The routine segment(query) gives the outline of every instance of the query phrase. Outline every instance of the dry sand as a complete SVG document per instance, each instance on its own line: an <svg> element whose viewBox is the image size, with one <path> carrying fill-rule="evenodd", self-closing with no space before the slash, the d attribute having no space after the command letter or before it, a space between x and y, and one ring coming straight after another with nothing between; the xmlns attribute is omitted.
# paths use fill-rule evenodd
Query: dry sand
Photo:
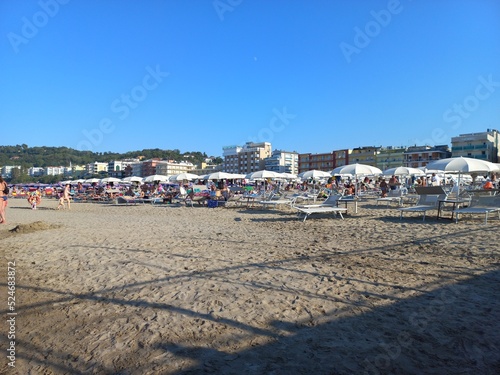
<svg viewBox="0 0 500 375"><path fill-rule="evenodd" d="M0 373L17 374L331 374L500 374L499 219L493 219L486 227L480 218L456 223L408 215L401 222L396 210L362 202L358 214L349 214L343 219L315 215L301 223L291 211L138 205L132 206L74 203L71 210L56 211L57 200L44 200L37 211L32 211L25 200L10 199L7 211L9 223L0 227L2 266L1 286L2 316L7 320L6 262L16 262L16 368L8 368L6 341L2 341L2 363ZM2 336L6 334L9 326L4 322Z"/></svg>

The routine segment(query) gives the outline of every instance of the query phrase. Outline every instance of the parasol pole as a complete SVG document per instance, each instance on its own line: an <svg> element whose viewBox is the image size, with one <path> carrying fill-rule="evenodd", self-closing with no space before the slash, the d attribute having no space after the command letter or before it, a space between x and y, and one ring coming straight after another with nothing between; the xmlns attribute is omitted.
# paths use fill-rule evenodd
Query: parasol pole
<svg viewBox="0 0 500 375"><path fill-rule="evenodd" d="M357 197L358 189L358 175L356 174L354 174L355 179L354 184L355 182L355 192L354 196Z"/></svg>

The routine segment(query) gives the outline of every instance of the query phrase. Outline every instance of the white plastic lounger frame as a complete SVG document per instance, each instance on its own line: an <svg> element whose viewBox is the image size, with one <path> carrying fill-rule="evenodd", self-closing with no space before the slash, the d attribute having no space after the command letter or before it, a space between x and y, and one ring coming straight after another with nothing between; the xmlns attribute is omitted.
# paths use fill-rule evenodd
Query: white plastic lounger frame
<svg viewBox="0 0 500 375"><path fill-rule="evenodd" d="M459 215L462 214L485 214L485 224L487 224L488 218L489 213L497 212L500 220L500 196L496 195L494 196L474 196L472 197L470 206L468 207L456 209L453 211L455 215L455 222L458 223Z"/></svg>
<svg viewBox="0 0 500 375"><path fill-rule="evenodd" d="M334 213L339 215L343 220L344 218L342 214L343 213L347 212L347 208L337 207L338 202L342 195L331 195L321 204L312 205L292 206L299 211L299 219L302 212L304 216L303 222L312 214L317 213Z"/></svg>
<svg viewBox="0 0 500 375"><path fill-rule="evenodd" d="M340 219L344 219L342 213L348 211L346 210L348 209L344 208L329 206L326 206L322 207L313 207L305 208L295 207L299 212L299 219L300 217L300 213L304 213L304 217L303 222L305 222L308 217L312 214L319 213L333 213L337 214L342 218Z"/></svg>
<svg viewBox="0 0 500 375"><path fill-rule="evenodd" d="M446 198L446 194L441 186L437 186L435 187L416 187L417 194L419 194L419 199L416 205L408 207L401 207L397 209L400 211L400 221L402 218L404 212L423 212L423 221L425 221L426 213L428 211L437 209L439 201Z"/></svg>

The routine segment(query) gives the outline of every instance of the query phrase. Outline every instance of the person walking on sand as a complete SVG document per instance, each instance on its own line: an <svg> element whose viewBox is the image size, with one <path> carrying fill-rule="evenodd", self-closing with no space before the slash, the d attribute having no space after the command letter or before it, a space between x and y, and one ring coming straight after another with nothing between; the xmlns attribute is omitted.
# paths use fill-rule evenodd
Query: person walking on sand
<svg viewBox="0 0 500 375"><path fill-rule="evenodd" d="M9 189L5 180L4 181L2 177L0 177L0 224L6 224L6 217L5 210L6 210L9 191Z"/></svg>
<svg viewBox="0 0 500 375"><path fill-rule="evenodd" d="M59 201L59 204L57 208L59 210L62 206L63 210L65 208L64 205L66 200L68 208L69 210L70 208L70 184L66 184L61 197Z"/></svg>

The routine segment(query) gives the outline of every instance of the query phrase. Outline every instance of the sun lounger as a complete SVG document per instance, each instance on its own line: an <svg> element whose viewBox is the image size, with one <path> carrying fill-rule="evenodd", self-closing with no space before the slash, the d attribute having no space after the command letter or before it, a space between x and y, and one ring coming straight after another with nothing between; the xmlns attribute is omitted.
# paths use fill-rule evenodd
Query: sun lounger
<svg viewBox="0 0 500 375"><path fill-rule="evenodd" d="M295 201L294 197L290 198L285 194L278 195L274 194L273 194L266 200L262 200L258 202L263 206L273 207L277 207L281 205L285 205L292 206Z"/></svg>
<svg viewBox="0 0 500 375"><path fill-rule="evenodd" d="M406 207L401 207L397 209L400 211L400 219L402 219L404 212L418 212L423 213L423 220L425 222L426 212L430 210L436 210L438 207L439 201L446 199L446 194L441 186L436 187L417 187L416 190L419 195L418 202L414 206Z"/></svg>
<svg viewBox="0 0 500 375"><path fill-rule="evenodd" d="M137 203L135 199L131 197L126 197L120 196L116 198L116 203L120 205L136 205Z"/></svg>
<svg viewBox="0 0 500 375"><path fill-rule="evenodd" d="M497 212L500 220L500 196L496 195L489 196L485 195L474 195L471 199L470 205L468 207L460 208L454 210L455 218L456 223L458 223L459 215L462 214L485 214L485 224L487 224L488 216L491 213Z"/></svg>
<svg viewBox="0 0 500 375"><path fill-rule="evenodd" d="M404 190L399 188L394 190L389 190L386 197L381 197L376 199L377 205L378 207L379 202L386 202L388 207L390 205L389 204L394 202L398 204L398 206L402 206L402 201L404 194L403 195Z"/></svg>
<svg viewBox="0 0 500 375"><path fill-rule="evenodd" d="M346 210L348 209L344 208L330 206L326 206L322 207L313 207L307 208L295 207L299 212L299 218L301 213L305 215L303 221L305 222L308 217L313 214L320 213L333 213L338 214L343 220L344 218L342 214L342 213L348 211Z"/></svg>
<svg viewBox="0 0 500 375"><path fill-rule="evenodd" d="M247 208L253 207L253 205L257 202L261 201L264 198L266 198L266 194L262 193L259 193L255 194L245 194L241 197L240 202L241 200L242 204L246 202Z"/></svg>
<svg viewBox="0 0 500 375"><path fill-rule="evenodd" d="M295 206L291 206L299 211L299 219L301 214L304 214L304 218L303 221L305 222L308 217L313 214L320 213L333 213L338 214L343 220L344 218L342 214L343 213L347 212L347 208L342 208L337 206L338 202L342 195L331 195L321 204Z"/></svg>
<svg viewBox="0 0 500 375"><path fill-rule="evenodd" d="M342 197L342 195L338 194L331 194L326 200L321 203L315 204L299 204L293 206L296 208L313 208L329 206L333 207L337 207L339 201Z"/></svg>

